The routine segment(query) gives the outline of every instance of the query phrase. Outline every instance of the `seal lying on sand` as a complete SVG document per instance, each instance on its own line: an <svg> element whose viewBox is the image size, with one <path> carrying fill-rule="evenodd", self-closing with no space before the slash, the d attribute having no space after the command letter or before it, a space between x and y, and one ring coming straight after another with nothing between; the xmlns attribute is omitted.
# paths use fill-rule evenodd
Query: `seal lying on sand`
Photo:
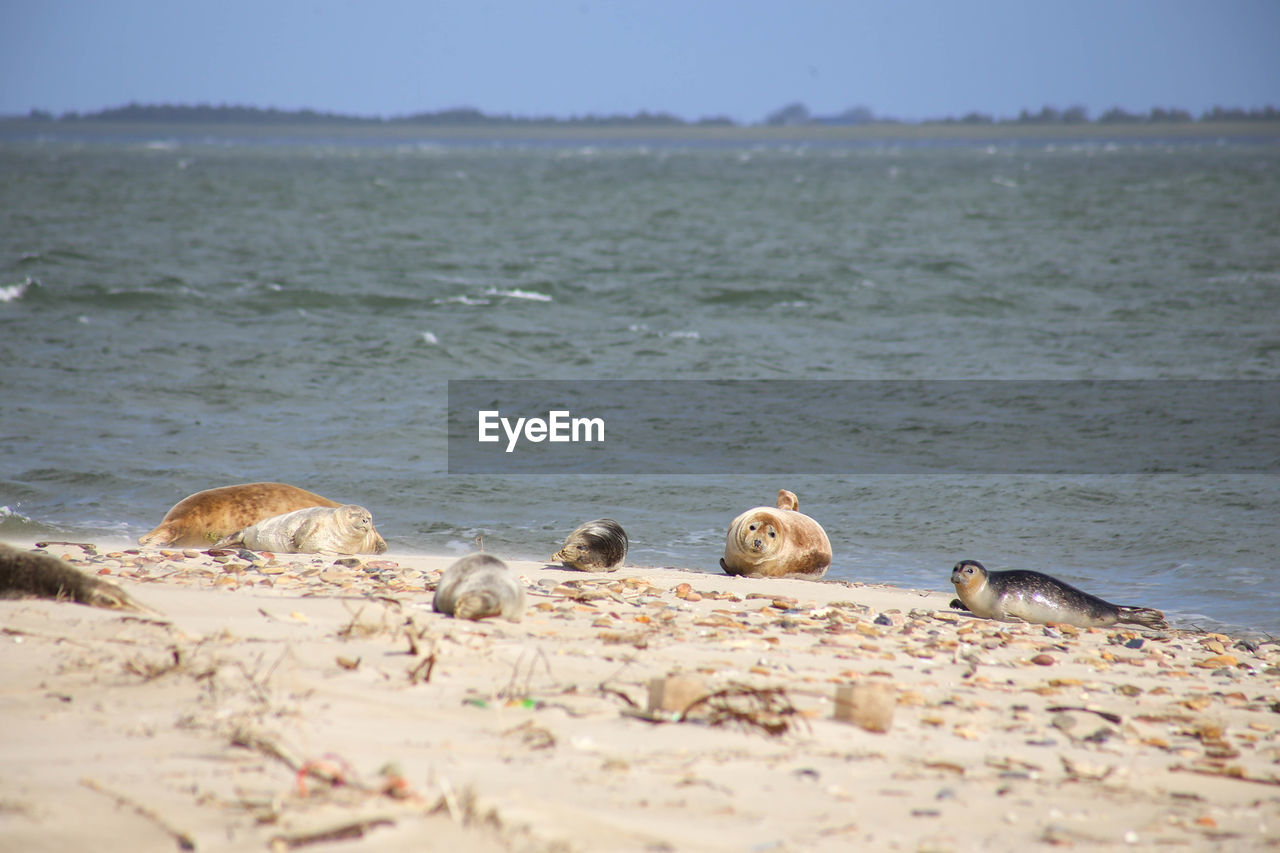
<svg viewBox="0 0 1280 853"><path fill-rule="evenodd" d="M475 553L458 560L446 569L435 591L433 606L435 611L459 618L477 620L492 616L501 616L513 622L522 619L526 604L525 591L514 571L500 560L487 554Z"/></svg>
<svg viewBox="0 0 1280 853"><path fill-rule="evenodd" d="M298 487L281 483L263 482L220 487L199 492L184 499L169 510L159 526L138 540L139 544L145 546L209 547L215 542L257 522L302 508L316 506L335 508L341 504Z"/></svg>
<svg viewBox="0 0 1280 853"><path fill-rule="evenodd" d="M1047 575L1028 570L989 571L978 561L963 560L953 568L951 578L962 605L977 616L1003 621L1024 621L1034 623L1061 623L1084 627L1106 627L1119 623L1132 623L1158 629L1168 628L1163 612L1152 609L1114 605Z"/></svg>
<svg viewBox="0 0 1280 853"><path fill-rule="evenodd" d="M798 499L794 493L781 488L778 494L776 509L762 506L747 510L734 519L728 530L724 556L719 562L726 574L752 577L797 577L817 579L824 575L832 560L832 549L826 533L818 522L798 511Z"/></svg>
<svg viewBox="0 0 1280 853"><path fill-rule="evenodd" d="M371 513L363 507L356 505L344 505L334 508L314 506L297 510L260 521L221 539L213 547L220 548L241 546L252 550L285 553L333 553L346 554L369 553L378 554L387 551L387 544L374 528Z"/></svg>
<svg viewBox="0 0 1280 853"><path fill-rule="evenodd" d="M550 562L560 562L567 568L590 572L614 571L625 559L629 543L627 535L619 523L609 518L602 518L582 524L567 537L563 547L550 558Z"/></svg>
<svg viewBox="0 0 1280 853"><path fill-rule="evenodd" d="M0 543L0 598L13 598L29 596L71 601L92 606L111 609L125 609L142 611L147 609L133 601L129 595L116 585L81 571L63 560L48 554L23 550Z"/></svg>

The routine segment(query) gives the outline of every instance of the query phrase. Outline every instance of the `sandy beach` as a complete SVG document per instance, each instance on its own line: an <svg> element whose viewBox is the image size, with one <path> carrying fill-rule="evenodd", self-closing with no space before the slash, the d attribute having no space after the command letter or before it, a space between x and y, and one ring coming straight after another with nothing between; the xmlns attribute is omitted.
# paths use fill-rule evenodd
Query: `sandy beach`
<svg viewBox="0 0 1280 853"><path fill-rule="evenodd" d="M598 576L510 560L526 585L530 608L522 621L461 621L432 612L432 587L453 557L401 554L354 557L138 549L122 542L47 545L46 551L118 584L155 613L127 613L38 599L1 600L0 847L10 850L452 849L534 851L1013 850L1045 847L1235 850L1280 846L1280 645L1218 634L995 623L950 610L945 571L934 592L836 581L754 580L662 567L633 567Z"/></svg>

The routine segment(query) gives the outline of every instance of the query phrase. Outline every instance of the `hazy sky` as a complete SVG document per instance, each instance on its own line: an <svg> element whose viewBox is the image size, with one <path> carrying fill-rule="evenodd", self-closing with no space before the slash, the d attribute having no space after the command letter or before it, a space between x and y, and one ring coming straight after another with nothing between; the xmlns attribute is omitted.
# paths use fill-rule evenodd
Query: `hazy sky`
<svg viewBox="0 0 1280 853"><path fill-rule="evenodd" d="M490 113L557 116L664 111L689 119L722 114L743 122L757 121L788 102L802 101L817 115L864 104L878 114L918 120L977 111L1000 117L1043 106L1084 105L1094 117L1114 105L1142 113L1154 106L1182 107L1196 114L1212 106L1280 106L1280 0L667 0L77 0L0 0L0 114L97 110L130 102L232 104L390 116L469 105Z"/></svg>

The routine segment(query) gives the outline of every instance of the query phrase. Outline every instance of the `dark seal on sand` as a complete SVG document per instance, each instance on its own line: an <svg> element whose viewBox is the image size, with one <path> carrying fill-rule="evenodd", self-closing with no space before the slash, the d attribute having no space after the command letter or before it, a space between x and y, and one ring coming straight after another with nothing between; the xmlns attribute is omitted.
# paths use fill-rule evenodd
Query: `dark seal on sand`
<svg viewBox="0 0 1280 853"><path fill-rule="evenodd" d="M0 543L0 598L36 597L71 601L101 608L143 610L129 595L116 585L81 571L65 561L45 553L26 551Z"/></svg>
<svg viewBox="0 0 1280 853"><path fill-rule="evenodd" d="M1112 604L1047 575L1027 570L989 571L978 561L963 560L953 568L951 578L962 605L977 616L1003 621L1023 621L1042 624L1061 623L1084 627L1106 627L1121 623L1132 623L1155 629L1168 628L1163 612L1152 609Z"/></svg>
<svg viewBox="0 0 1280 853"><path fill-rule="evenodd" d="M619 523L610 518L601 518L582 524L567 537L563 547L550 558L550 562L560 562L567 568L590 572L601 572L612 571L619 567L625 559L629 544L627 535Z"/></svg>

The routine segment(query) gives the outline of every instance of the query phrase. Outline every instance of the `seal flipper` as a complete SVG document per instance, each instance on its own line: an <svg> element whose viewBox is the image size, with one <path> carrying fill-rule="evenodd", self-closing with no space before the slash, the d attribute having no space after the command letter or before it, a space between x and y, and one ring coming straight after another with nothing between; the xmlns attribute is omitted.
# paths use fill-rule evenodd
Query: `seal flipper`
<svg viewBox="0 0 1280 853"><path fill-rule="evenodd" d="M1155 629L1165 629L1169 627L1164 617L1164 613L1155 609L1125 606L1117 606L1118 615L1117 622L1138 624Z"/></svg>
<svg viewBox="0 0 1280 853"><path fill-rule="evenodd" d="M971 612L958 597L950 601L949 606L950 608L967 612Z"/></svg>
<svg viewBox="0 0 1280 853"><path fill-rule="evenodd" d="M454 605L453 612L454 617L463 619L476 620L501 614L502 607L498 597L491 592L486 590L467 593L458 598Z"/></svg>
<svg viewBox="0 0 1280 853"><path fill-rule="evenodd" d="M244 530L242 529L220 539L213 543L210 547L214 549L218 549L236 547L244 547Z"/></svg>

